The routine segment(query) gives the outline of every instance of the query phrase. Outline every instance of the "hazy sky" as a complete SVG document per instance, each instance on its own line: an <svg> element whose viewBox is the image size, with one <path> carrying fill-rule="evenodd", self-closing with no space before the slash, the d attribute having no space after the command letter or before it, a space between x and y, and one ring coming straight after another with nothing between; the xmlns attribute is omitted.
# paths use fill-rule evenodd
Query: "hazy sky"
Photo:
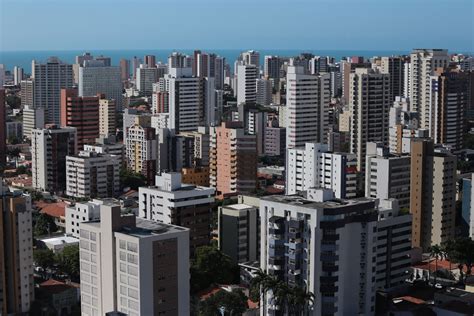
<svg viewBox="0 0 474 316"><path fill-rule="evenodd" d="M417 47L447 48L451 50L474 51L474 0L239 0L81 0L0 0L0 50L60 50L83 49L149 49L172 48L177 49L198 48L315 49L408 50Z"/></svg>

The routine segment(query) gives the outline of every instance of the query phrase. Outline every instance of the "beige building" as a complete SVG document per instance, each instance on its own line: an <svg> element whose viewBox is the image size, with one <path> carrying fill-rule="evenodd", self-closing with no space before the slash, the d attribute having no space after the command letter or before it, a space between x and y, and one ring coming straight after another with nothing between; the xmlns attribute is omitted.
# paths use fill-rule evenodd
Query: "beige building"
<svg viewBox="0 0 474 316"><path fill-rule="evenodd" d="M147 315L171 315L184 316L190 314L189 229L137 218L133 214L121 216L119 204L106 202L100 206L100 221L91 221L80 224L80 267L81 289L81 309L82 315L104 315L109 312L120 312L130 316Z"/></svg>
<svg viewBox="0 0 474 316"><path fill-rule="evenodd" d="M34 299L33 266L32 214L31 211L31 200L28 196L15 195L3 189L3 184L0 178L0 315L17 315L29 312L31 304Z"/></svg>
<svg viewBox="0 0 474 316"><path fill-rule="evenodd" d="M433 245L439 245L443 242L453 238L455 233L455 222L456 212L455 208L456 196L456 157L448 152L441 149L434 149L433 141L424 139L416 139L412 141L411 150L410 210L413 215L412 238L412 246L422 248L425 252Z"/></svg>
<svg viewBox="0 0 474 316"><path fill-rule="evenodd" d="M250 135L246 134L242 122L225 122L221 126L211 129L210 158L210 186L216 188L217 196L222 197L226 195L231 195L243 192L251 192L255 190L257 182L257 146L256 135Z"/></svg>
<svg viewBox="0 0 474 316"><path fill-rule="evenodd" d="M112 99L105 99L101 98L99 101L99 134L106 137L110 135L115 135L116 129L116 118L115 114L116 110L115 107L115 101Z"/></svg>

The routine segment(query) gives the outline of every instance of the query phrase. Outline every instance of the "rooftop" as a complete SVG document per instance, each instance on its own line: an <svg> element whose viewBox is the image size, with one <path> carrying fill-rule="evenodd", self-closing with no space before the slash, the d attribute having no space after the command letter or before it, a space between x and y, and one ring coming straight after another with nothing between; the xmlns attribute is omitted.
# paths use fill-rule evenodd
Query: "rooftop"
<svg viewBox="0 0 474 316"><path fill-rule="evenodd" d="M59 245L66 244L79 243L79 239L74 237L68 236L59 236L61 237L56 237L43 239L40 241L53 245Z"/></svg>
<svg viewBox="0 0 474 316"><path fill-rule="evenodd" d="M136 227L124 226L119 232L139 238L143 238L155 235L159 235L167 233L172 233L186 231L189 229L183 227L172 225L165 224L157 222L144 219L137 217L136 220Z"/></svg>

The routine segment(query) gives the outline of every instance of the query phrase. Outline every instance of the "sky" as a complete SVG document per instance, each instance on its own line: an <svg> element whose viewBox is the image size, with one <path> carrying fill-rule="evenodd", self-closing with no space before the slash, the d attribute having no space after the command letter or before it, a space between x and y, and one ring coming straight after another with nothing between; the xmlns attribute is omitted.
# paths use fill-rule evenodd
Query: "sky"
<svg viewBox="0 0 474 316"><path fill-rule="evenodd" d="M414 48L446 48L459 51L474 52L474 0L238 0L7 0L0 0L0 51L36 50L117 49L188 49L192 48L237 49L303 49L366 50L410 50Z"/></svg>

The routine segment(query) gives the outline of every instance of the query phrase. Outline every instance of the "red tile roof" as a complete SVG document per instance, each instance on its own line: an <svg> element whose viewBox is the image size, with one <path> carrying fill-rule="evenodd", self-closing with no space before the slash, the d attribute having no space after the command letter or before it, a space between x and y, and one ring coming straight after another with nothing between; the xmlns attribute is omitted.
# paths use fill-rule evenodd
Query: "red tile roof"
<svg viewBox="0 0 474 316"><path fill-rule="evenodd" d="M52 279L50 279L40 284L40 287L46 291L51 294L58 294L63 292L72 288L75 289L75 287L60 281Z"/></svg>
<svg viewBox="0 0 474 316"><path fill-rule="evenodd" d="M65 215L65 208L67 205L64 201L60 201L55 203L49 203L42 201L38 201L36 202L35 203L35 207L39 209L40 213L44 213L50 216L57 218L64 217Z"/></svg>

